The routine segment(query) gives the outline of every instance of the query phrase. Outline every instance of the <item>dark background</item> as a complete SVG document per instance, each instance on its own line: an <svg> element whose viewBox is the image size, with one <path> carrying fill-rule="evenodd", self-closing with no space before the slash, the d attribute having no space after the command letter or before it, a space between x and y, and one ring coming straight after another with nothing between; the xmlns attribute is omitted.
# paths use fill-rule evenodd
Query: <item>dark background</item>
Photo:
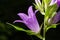
<svg viewBox="0 0 60 40"><path fill-rule="evenodd" d="M13 24L13 21L17 19L20 19L19 16L16 15L20 12L23 12L27 14L28 7L32 5L35 6L33 5L34 1L35 0L0 0L0 40L36 40L40 40L40 39L34 36L30 36L28 35L24 32L15 30L12 26L7 25L6 22L8 22L12 24ZM49 29L47 33L46 34L46 40L60 40L60 29L59 24L56 29ZM40 25L43 21L44 16L40 14L39 15L39 11L36 15L36 16L38 20L38 21ZM29 29L26 27L27 26L22 23L15 23L14 25L20 26L21 27L25 29ZM59 12L59 9L58 10ZM41 32L41 34L42 34L42 33ZM34 39L32 39L32 38L33 38Z"/></svg>

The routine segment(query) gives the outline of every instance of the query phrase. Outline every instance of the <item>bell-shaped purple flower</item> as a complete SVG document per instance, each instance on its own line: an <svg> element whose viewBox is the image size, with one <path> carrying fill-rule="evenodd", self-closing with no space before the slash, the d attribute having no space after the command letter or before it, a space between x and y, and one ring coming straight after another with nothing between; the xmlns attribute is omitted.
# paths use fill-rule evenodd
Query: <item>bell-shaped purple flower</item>
<svg viewBox="0 0 60 40"><path fill-rule="evenodd" d="M35 15L37 11L37 9L34 13L31 5L28 10L28 15L27 15L24 13L20 13L16 14L20 17L21 17L22 20L15 20L14 23L17 22L21 22L25 24L29 29L36 33L37 33L41 30L40 29L38 22L36 18L36 15Z"/></svg>
<svg viewBox="0 0 60 40"><path fill-rule="evenodd" d="M59 20L60 22L60 12L59 12L54 16L52 21L54 22L51 23L55 23L54 24L58 22Z"/></svg>
<svg viewBox="0 0 60 40"><path fill-rule="evenodd" d="M55 24L60 21L60 12L57 13L57 15L56 13L54 17L49 19L48 22L50 24Z"/></svg>

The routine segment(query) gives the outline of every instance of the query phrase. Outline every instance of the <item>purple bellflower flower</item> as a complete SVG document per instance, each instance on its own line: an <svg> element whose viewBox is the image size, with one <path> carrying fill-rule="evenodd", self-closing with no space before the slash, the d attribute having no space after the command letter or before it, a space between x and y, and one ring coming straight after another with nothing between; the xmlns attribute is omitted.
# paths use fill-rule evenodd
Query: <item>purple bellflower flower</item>
<svg viewBox="0 0 60 40"><path fill-rule="evenodd" d="M51 0L51 1L50 5L57 4L59 7L60 5L60 0Z"/></svg>
<svg viewBox="0 0 60 40"><path fill-rule="evenodd" d="M49 19L48 22L50 24L55 24L60 21L60 12L57 13L57 15L56 13L54 17Z"/></svg>
<svg viewBox="0 0 60 40"><path fill-rule="evenodd" d="M15 20L14 23L17 22L21 22L25 24L29 29L36 33L37 33L41 30L40 29L38 22L36 18L36 15L35 15L38 10L37 9L34 13L31 5L28 9L28 15L27 15L24 13L20 13L16 14L20 17L21 17L22 20Z"/></svg>
<svg viewBox="0 0 60 40"><path fill-rule="evenodd" d="M58 12L53 18L53 23L58 23L56 22L60 21L60 12Z"/></svg>

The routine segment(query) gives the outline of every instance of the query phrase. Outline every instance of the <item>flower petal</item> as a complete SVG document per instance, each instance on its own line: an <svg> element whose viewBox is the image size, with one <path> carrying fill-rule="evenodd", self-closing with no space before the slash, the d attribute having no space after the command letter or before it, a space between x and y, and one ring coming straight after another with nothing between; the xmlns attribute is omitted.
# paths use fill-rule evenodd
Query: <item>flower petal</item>
<svg viewBox="0 0 60 40"><path fill-rule="evenodd" d="M60 19L60 12L59 12L54 16L53 21L54 24L58 22Z"/></svg>
<svg viewBox="0 0 60 40"><path fill-rule="evenodd" d="M35 10L35 15L38 11L39 10Z"/></svg>
<svg viewBox="0 0 60 40"><path fill-rule="evenodd" d="M31 5L28 10L28 14L31 18L34 14L32 7Z"/></svg>
<svg viewBox="0 0 60 40"><path fill-rule="evenodd" d="M25 21L26 19L27 21L28 17L26 14L22 13L20 13L16 14L20 17L21 17L21 19Z"/></svg>
<svg viewBox="0 0 60 40"><path fill-rule="evenodd" d="M60 6L60 0L57 0L57 5Z"/></svg>
<svg viewBox="0 0 60 40"><path fill-rule="evenodd" d="M51 5L52 5L58 2L56 1L58 0L51 0L50 6Z"/></svg>
<svg viewBox="0 0 60 40"><path fill-rule="evenodd" d="M29 20L25 21L26 26L31 30L36 33L38 33L40 30L40 28L37 20L35 15L32 15L34 16L27 19Z"/></svg>
<svg viewBox="0 0 60 40"><path fill-rule="evenodd" d="M39 25L36 19L35 18L31 19L33 18L29 18L25 24L26 24L28 28L32 30L33 32L37 33L41 30L40 29Z"/></svg>
<svg viewBox="0 0 60 40"><path fill-rule="evenodd" d="M16 20L12 23L20 22L25 23L21 20Z"/></svg>

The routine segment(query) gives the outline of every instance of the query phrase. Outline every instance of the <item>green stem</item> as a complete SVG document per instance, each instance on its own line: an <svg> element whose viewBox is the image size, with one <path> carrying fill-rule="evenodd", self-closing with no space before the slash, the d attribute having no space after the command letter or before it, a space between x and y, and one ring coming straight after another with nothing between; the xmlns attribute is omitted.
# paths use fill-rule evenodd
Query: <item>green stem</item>
<svg viewBox="0 0 60 40"><path fill-rule="evenodd" d="M44 14L44 22L43 33L43 39L41 40L45 40L46 28L47 27L46 24L46 16ZM46 13L47 6L46 2L45 5L45 11Z"/></svg>
<svg viewBox="0 0 60 40"><path fill-rule="evenodd" d="M45 40L45 38L42 39Z"/></svg>
<svg viewBox="0 0 60 40"><path fill-rule="evenodd" d="M43 40L45 40L45 22L44 20L44 24L43 33Z"/></svg>

